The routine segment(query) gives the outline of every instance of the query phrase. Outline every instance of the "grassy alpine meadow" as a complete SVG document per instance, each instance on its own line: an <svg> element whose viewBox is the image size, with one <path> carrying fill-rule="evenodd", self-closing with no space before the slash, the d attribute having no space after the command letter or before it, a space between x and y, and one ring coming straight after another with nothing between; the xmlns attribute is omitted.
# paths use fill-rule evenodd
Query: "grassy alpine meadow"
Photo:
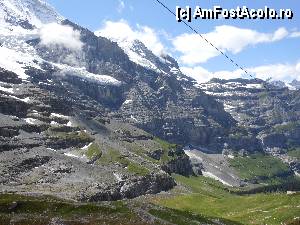
<svg viewBox="0 0 300 225"><path fill-rule="evenodd" d="M168 224L183 225L193 225L206 224L217 225L221 223L228 225L240 225L240 223L224 219L214 217L210 218L205 216L179 210L166 208L149 203L142 200L126 200L113 202L87 203L81 203L63 200L47 196L34 197L11 194L0 194L0 225L6 225L10 224L19 225L47 225L51 224L72 225L148 225L164 225Z"/></svg>
<svg viewBox="0 0 300 225"><path fill-rule="evenodd" d="M0 194L0 224L3 225L9 224L26 225L43 225L54 224L77 225L89 225L112 224L127 224L129 225L133 223L140 224L144 224L140 220L122 201L114 202L107 204L79 203L63 200L48 196L25 196L13 194Z"/></svg>
<svg viewBox="0 0 300 225"><path fill-rule="evenodd" d="M174 175L174 177L178 183L185 187L190 191L168 197L157 197L152 201L156 204L166 207L179 210L191 212L209 217L216 217L236 222L242 224L255 224L259 225L264 224L272 225L287 224L300 224L300 194L298 193L293 194L279 193L263 193L248 195L239 195L234 192L238 189L224 187L221 183L220 183L209 178L201 177L185 177Z"/></svg>
<svg viewBox="0 0 300 225"><path fill-rule="evenodd" d="M256 154L246 157L238 157L229 160L230 165L238 172L241 178L248 180L255 180L266 183L273 183L277 181L282 177L286 177L289 173L288 165L284 164L281 160L277 159L272 156L260 154Z"/></svg>

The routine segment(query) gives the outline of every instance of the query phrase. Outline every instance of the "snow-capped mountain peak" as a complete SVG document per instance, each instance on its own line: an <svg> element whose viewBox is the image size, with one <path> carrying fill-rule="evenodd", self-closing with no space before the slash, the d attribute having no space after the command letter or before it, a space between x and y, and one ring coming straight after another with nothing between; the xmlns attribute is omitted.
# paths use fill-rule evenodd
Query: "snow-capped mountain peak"
<svg viewBox="0 0 300 225"><path fill-rule="evenodd" d="M278 88L288 88L290 90L300 90L300 82L296 80L293 80L293 81L289 83L287 82L279 81L275 81L271 82L271 84Z"/></svg>
<svg viewBox="0 0 300 225"><path fill-rule="evenodd" d="M70 75L75 76L102 85L113 85L117 86L122 83L108 75L101 75L89 72L75 63L71 66L62 62L60 63L53 63L51 57L46 59L37 52L36 47L28 42L40 39L40 45L46 48L50 51L54 51L57 46L68 49L67 56L72 59L77 57L80 52L83 45L80 39L80 32L75 30L73 27L63 24L64 18L57 13L52 7L42 0L0 0L0 68L15 72L23 81L29 78L27 71L28 67L42 70L41 64L47 63L52 65L59 70L61 76ZM55 35L49 35L54 31Z"/></svg>
<svg viewBox="0 0 300 225"><path fill-rule="evenodd" d="M295 89L300 90L300 81L296 80L293 80L289 85L290 85L295 88Z"/></svg>
<svg viewBox="0 0 300 225"><path fill-rule="evenodd" d="M25 79L28 77L25 71L27 67L31 67L40 68L39 64L42 60L36 53L34 48L27 43L28 40L31 40L39 37L39 30L44 24L55 23L59 23L64 19L52 7L42 0L0 0L0 60L0 67L4 68L7 70L16 72L20 78Z"/></svg>
<svg viewBox="0 0 300 225"><path fill-rule="evenodd" d="M166 60L163 56L155 55L152 51L148 49L144 43L137 39L131 38L133 37L116 36L112 36L102 31L96 31L95 34L97 36L101 36L110 39L110 40L118 43L118 44L124 51L127 54L131 61L139 65L151 70L155 71L155 72L167 74L170 73L171 69L175 67L178 69L178 65L173 65L173 62L170 62Z"/></svg>
<svg viewBox="0 0 300 225"><path fill-rule="evenodd" d="M0 0L0 17L1 25L7 24L17 26L21 26L24 28L29 28L30 26L39 27L43 24L54 22L60 22L64 18L57 13L51 6L44 1L40 0Z"/></svg>
<svg viewBox="0 0 300 225"><path fill-rule="evenodd" d="M166 76L174 76L177 80L186 81L190 81L193 80L182 73L178 64L176 60L167 54L156 55L141 41L137 39L134 39L130 37L125 37L123 36L119 37L107 35L107 33L100 31L95 31L95 35L99 37L104 37L109 39L112 41L117 43L128 56L131 61L145 68L157 72L155 73L163 74Z"/></svg>

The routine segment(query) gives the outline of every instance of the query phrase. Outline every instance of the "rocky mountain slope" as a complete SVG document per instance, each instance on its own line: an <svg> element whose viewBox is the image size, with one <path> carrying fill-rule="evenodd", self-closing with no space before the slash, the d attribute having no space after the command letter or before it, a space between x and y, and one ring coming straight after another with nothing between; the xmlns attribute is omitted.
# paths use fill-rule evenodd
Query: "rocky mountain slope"
<svg viewBox="0 0 300 225"><path fill-rule="evenodd" d="M46 4L39 0L25 1L2 1L1 16L5 23L1 24L1 68L0 98L1 104L0 113L1 190L5 192L36 193L55 195L65 198L87 201L113 200L125 198L132 198L140 195L168 190L176 185L170 173L189 175L194 173L188 157L180 146L166 142L159 138L166 139L177 144L193 143L198 144L212 144L216 136L224 133L223 128L234 126L235 122L229 114L224 111L222 105L194 86L194 81L182 74L175 60L166 55L165 63L156 57L141 43L136 43L153 58L158 70L143 66L135 62L114 42L102 37L98 37L88 30L62 18ZM49 22L80 37L81 48L74 50L64 43L45 44L41 32Z"/></svg>
<svg viewBox="0 0 300 225"><path fill-rule="evenodd" d="M1 191L52 194L65 198L93 201L106 200L112 200L135 197L142 194L155 193L172 188L175 184L173 180L167 173L175 172L185 174L192 174L188 158L175 145L171 145L129 124L119 122L113 118L105 116L105 108L96 101L85 95L80 93L78 88L64 81L52 79L49 83L38 81L33 76L24 83L12 72L1 70L1 117L0 138L1 160ZM42 71L36 76L43 76Z"/></svg>
<svg viewBox="0 0 300 225"><path fill-rule="evenodd" d="M83 201L97 201L133 198L141 195L171 190L176 184L170 173L175 173L183 175L201 174L202 167L201 163L192 163L183 150L183 145L196 146L209 153L236 152L242 153L262 151L273 152L282 147L296 147L299 143L298 123L291 122L299 119L299 92L281 88L275 88L266 93L260 86L260 82L243 80L233 81L222 81L216 80L199 86L195 81L182 73L175 59L167 55L159 56L155 55L141 42L116 42L100 36L60 16L48 5L40 0L5 0L0 3L0 100L0 184L2 192L31 193L41 193ZM45 37L44 33L54 28L59 35L67 33L72 41L50 35ZM288 161L294 170L298 171L298 163L294 160ZM275 99L273 95L279 96L280 101Z"/></svg>
<svg viewBox="0 0 300 225"><path fill-rule="evenodd" d="M248 154L254 151L262 151L273 155L280 158L285 162L289 164L294 171L298 174L300 169L298 159L289 156L288 152L292 150L299 149L300 145L300 127L299 100L300 94L299 90L290 90L286 87L279 87L272 84L267 85L261 80L251 80L241 79L227 80L213 79L210 82L198 85L208 94L215 97L218 101L223 103L226 111L231 114L238 124L234 131L226 142L224 150L228 154L233 151L238 151L242 154Z"/></svg>

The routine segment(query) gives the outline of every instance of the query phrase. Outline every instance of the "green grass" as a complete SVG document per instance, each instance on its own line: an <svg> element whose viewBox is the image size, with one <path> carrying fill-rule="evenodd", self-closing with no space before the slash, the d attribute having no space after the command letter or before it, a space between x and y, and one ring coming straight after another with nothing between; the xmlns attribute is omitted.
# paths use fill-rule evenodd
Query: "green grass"
<svg viewBox="0 0 300 225"><path fill-rule="evenodd" d="M224 186L218 181L201 176L195 177L197 176L187 177L186 177L178 175L173 175L176 181L182 184L187 187L194 193L201 193L204 195L217 197L226 196L230 195L229 190L229 188Z"/></svg>
<svg viewBox="0 0 300 225"><path fill-rule="evenodd" d="M152 139L154 140L140 141L136 141L132 143L124 143L124 146L131 151L149 161L158 165L161 165L167 163L180 155L180 153L176 152L177 148L178 148L177 144L172 144L157 137L156 137ZM158 160L153 158L149 156L149 151L153 150L159 150L157 149L162 149L162 154L160 159ZM172 149L175 153L173 155L169 155L169 153Z"/></svg>
<svg viewBox="0 0 300 225"><path fill-rule="evenodd" d="M279 178L281 176L289 173L289 170L288 165L284 164L282 161L271 156L264 155L260 154L254 154L256 155L252 155L249 157L238 157L229 160L231 166L237 170L241 178L248 180L256 180L260 181L269 182L273 179Z"/></svg>
<svg viewBox="0 0 300 225"><path fill-rule="evenodd" d="M128 171L132 173L140 176L144 176L148 175L150 171L148 171L150 170L138 164L133 162L129 162L128 167L127 165Z"/></svg>
<svg viewBox="0 0 300 225"><path fill-rule="evenodd" d="M167 207L183 211L187 211L208 217L216 217L238 222L242 224L267 224L278 225L287 221L291 221L300 214L300 194L290 195L282 193L265 194L245 195L239 195L228 192L227 188L223 187L220 183L215 182L208 178L200 177L195 177L187 178L179 176L175 176L177 182L188 188L193 192L189 194L185 193L180 195L164 198L157 197L154 201L154 203Z"/></svg>
<svg viewBox="0 0 300 225"><path fill-rule="evenodd" d="M106 151L108 152L103 152L103 153L100 159L98 160L97 161L98 164L107 165L113 163L118 163L116 162L126 165L128 164L128 160L123 156L121 155L119 151L118 151L114 149L110 148Z"/></svg>
<svg viewBox="0 0 300 225"><path fill-rule="evenodd" d="M39 225L50 224L51 218L59 218L63 220L70 221L63 224L90 224L88 225L97 224L131 224L132 219L138 223L139 219L122 201L114 202L108 204L76 203L62 200L51 197L32 197L17 195L0 195L0 224L6 223L10 225L9 221L14 218L18 218L18 223L13 223L20 225L37 224ZM93 221L90 223L81 223L78 218ZM17 206L13 209L9 209L13 202L17 202Z"/></svg>
<svg viewBox="0 0 300 225"><path fill-rule="evenodd" d="M154 140L155 141L160 144L161 147L165 150L176 149L177 145L176 144L172 144L168 142L157 137L155 137Z"/></svg>
<svg viewBox="0 0 300 225"><path fill-rule="evenodd" d="M118 151L113 149L109 149L107 153L102 154L101 158L97 161L98 164L102 164L106 165L112 163L116 163L116 162L121 164L125 167L127 167L128 171L129 172L140 176L144 176L149 174L151 172L147 168L142 166L135 162L130 161L129 159L121 155Z"/></svg>
<svg viewBox="0 0 300 225"><path fill-rule="evenodd" d="M289 156L297 158L299 161L300 159L300 148L298 148L288 151L288 154Z"/></svg>
<svg viewBox="0 0 300 225"><path fill-rule="evenodd" d="M75 127L61 126L52 126L48 128L48 131L53 133L62 132L62 133L76 131L80 130L80 128L79 127Z"/></svg>
<svg viewBox="0 0 300 225"><path fill-rule="evenodd" d="M111 225L115 225L119 224L126 225L142 225L153 224L160 225L170 221L172 224L185 225L212 224L218 224L207 217L189 212L184 212L179 210L160 207L148 203L143 201L130 201L129 205L127 201L121 201L101 203L76 203L62 200L51 197L29 197L14 194L12 195L0 195L0 224L33 225L49 225L54 218L59 219L63 225L100 225L104 224ZM223 219L217 219L228 224L236 225L239 224ZM17 202L17 207L13 209L9 209L13 202ZM146 216L145 218L141 217L144 211ZM152 214L151 220L146 219Z"/></svg>
<svg viewBox="0 0 300 225"><path fill-rule="evenodd" d="M177 146L176 144L172 144L168 142L157 137L155 137L154 140L156 142L159 144L163 151L163 154L160 160L162 162L160 163L165 163L173 159L174 157L168 155L169 151L173 149L174 150L176 150Z"/></svg>
<svg viewBox="0 0 300 225"><path fill-rule="evenodd" d="M139 143L135 142L131 143L124 143L124 146L132 152L133 152L137 155L140 156L145 159L153 163L158 163L158 161L154 159L147 155L147 150L151 149L155 149L155 145L152 145L154 144L150 142L152 141L147 141L147 143Z"/></svg>
<svg viewBox="0 0 300 225"><path fill-rule="evenodd" d="M154 209L149 209L149 213L154 216L169 222L172 224L181 225L189 225L210 224L219 224L212 221L215 221L213 220L221 221L224 223L222 224L231 225L236 225L240 223L238 223L224 219L214 218L205 217L205 216L199 214L195 214L190 212L172 209Z"/></svg>
<svg viewBox="0 0 300 225"><path fill-rule="evenodd" d="M102 154L102 152L99 145L97 143L93 143L90 147L89 145L88 151L87 149L86 155L88 158L89 159L93 159L94 157L101 156Z"/></svg>
<svg viewBox="0 0 300 225"><path fill-rule="evenodd" d="M54 132L50 130L48 130L48 135L55 138L68 141L75 141L85 143L89 143L93 141L95 140L87 134L87 133L83 131L67 132Z"/></svg>

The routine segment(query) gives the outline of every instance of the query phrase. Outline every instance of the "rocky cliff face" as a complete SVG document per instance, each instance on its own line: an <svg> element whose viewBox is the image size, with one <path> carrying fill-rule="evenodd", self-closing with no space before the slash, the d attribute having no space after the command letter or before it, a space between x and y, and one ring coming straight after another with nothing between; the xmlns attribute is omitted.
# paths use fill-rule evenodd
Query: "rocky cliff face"
<svg viewBox="0 0 300 225"><path fill-rule="evenodd" d="M192 143L198 145L214 145L216 136L225 135L224 128L229 128L235 125L235 121L229 114L225 112L222 105L196 87L194 81L182 74L176 61L167 55L160 58L152 53L140 42L136 41L133 46L136 52L143 53L155 68L134 63L130 58L116 43L102 37L97 37L91 32L66 20L62 24L71 26L81 34L81 40L84 44L83 50L79 53L70 52L58 47L54 52L48 47L40 44L40 40L37 39L27 42L37 50L37 54L43 59L51 63L55 66L64 68L72 66L74 62L67 61L71 56L77 59L79 65L85 67L88 73L99 74L107 74L123 83L117 88L110 87L106 90L97 86L90 82L80 82L80 79L71 78L77 75L78 71L67 72L68 76L68 81L73 80L80 90L94 99L100 101L103 95L110 95L105 105L113 109L111 116L133 124L155 135L175 143L182 144ZM57 73L63 73L59 69Z"/></svg>
<svg viewBox="0 0 300 225"><path fill-rule="evenodd" d="M152 136L137 128L107 116L104 105L83 93L78 93L78 88L72 82L68 83L64 80L57 79L50 74L36 73L48 78L47 82L38 81L34 76L25 82L21 82L17 75L2 69L1 74L1 84L0 97L1 101L0 126L0 133L1 177L0 181L2 191L51 194L66 198L89 201L115 200L125 198L130 198L149 193L155 193L172 188L175 184L173 178L163 171L163 165L172 161L181 160L176 155L168 156L167 152L172 150L156 141ZM163 148L164 161L149 158L147 153Z"/></svg>
<svg viewBox="0 0 300 225"><path fill-rule="evenodd" d="M229 137L224 139L225 145L225 149L230 149L237 152L245 150L249 152L264 151L277 156L283 157L284 161L292 164L298 161L296 159L292 159L286 155L286 152L292 149L296 149L300 147L299 124L300 117L299 110L299 98L300 94L299 90L290 90L286 87L280 87L269 84L266 90L265 84L260 80L247 80L243 79L225 80L214 79L199 86L208 94L215 97L219 102L223 103L226 111L231 114L234 119L238 122L238 126L230 131Z"/></svg>
<svg viewBox="0 0 300 225"><path fill-rule="evenodd" d="M277 131L282 125L296 122L294 128L298 127L296 125L300 117L299 111L299 105L298 101L299 97L299 91L292 91L285 88L280 88L270 85L266 89L262 80L247 80L243 79L227 80L222 80L214 79L209 82L199 86L208 94L215 97L218 101L223 103L226 111L231 114L238 123L239 128L236 128L235 133L239 133L244 136L248 133L255 135L262 133L274 132L277 126Z"/></svg>

